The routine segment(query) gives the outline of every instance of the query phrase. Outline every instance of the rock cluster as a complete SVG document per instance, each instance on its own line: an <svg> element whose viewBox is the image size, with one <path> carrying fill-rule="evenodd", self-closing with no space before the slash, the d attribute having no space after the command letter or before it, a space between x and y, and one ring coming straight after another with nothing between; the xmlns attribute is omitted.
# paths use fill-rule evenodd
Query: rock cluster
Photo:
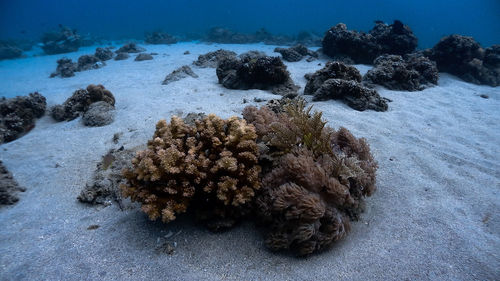
<svg viewBox="0 0 500 281"><path fill-rule="evenodd" d="M356 68L337 61L329 62L321 69L312 74L306 74L305 77L308 81L304 90L304 94L309 95L313 95L313 100L317 101L321 100L336 99L342 100L351 107L357 110L363 111L369 109L377 111L386 111L388 108L387 101L378 94L376 90L366 87L361 84L362 77Z"/></svg>
<svg viewBox="0 0 500 281"><path fill-rule="evenodd" d="M41 117L44 115L46 108L46 98L36 92L30 94L27 96L20 96L8 99L4 98L0 98L0 143L13 141L34 128L36 119Z"/></svg>

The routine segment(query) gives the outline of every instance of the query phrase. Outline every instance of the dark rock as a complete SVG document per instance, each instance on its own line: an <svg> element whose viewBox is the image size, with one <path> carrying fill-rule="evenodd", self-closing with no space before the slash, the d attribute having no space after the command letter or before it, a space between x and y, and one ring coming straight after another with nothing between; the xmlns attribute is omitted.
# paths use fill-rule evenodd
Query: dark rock
<svg viewBox="0 0 500 281"><path fill-rule="evenodd" d="M375 90L362 86L361 84L351 80L333 79L327 79L315 93L313 97L314 101L333 99L340 99L344 101L352 108L361 111L369 109L377 111L386 111L388 108L387 101L379 96L379 95Z"/></svg>
<svg viewBox="0 0 500 281"><path fill-rule="evenodd" d="M124 209L126 202L121 195L120 184L125 184L126 182L122 174L122 169L127 168L132 168L132 164L131 161L139 147L134 149L112 150L105 155L100 163L98 163L92 179L88 181L83 189L77 198L80 202L95 205L103 204L107 205L112 203L113 201L117 203L121 209Z"/></svg>
<svg viewBox="0 0 500 281"><path fill-rule="evenodd" d="M177 43L177 39L173 36L169 34L162 32L152 32L147 34L146 33L146 37L145 42L149 44L173 44Z"/></svg>
<svg viewBox="0 0 500 281"><path fill-rule="evenodd" d="M187 55L191 54L190 53L190 51L186 51L182 54Z"/></svg>
<svg viewBox="0 0 500 281"><path fill-rule="evenodd" d="M71 77L75 75L74 72L78 71L78 63L74 63L71 59L67 58L62 58L58 60L57 61L57 66L56 71L51 74L50 77L60 76L64 78Z"/></svg>
<svg viewBox="0 0 500 281"><path fill-rule="evenodd" d="M328 62L325 67L312 74L306 74L305 78L308 81L304 90L304 94L313 95L313 100L317 100L340 99L346 102L352 108L362 111L368 109L372 109L378 111L385 111L388 109L387 100L380 97L378 93L374 90L363 86L360 82L362 78L359 72L355 67L346 65L340 62Z"/></svg>
<svg viewBox="0 0 500 281"><path fill-rule="evenodd" d="M372 35L347 29L346 25L341 22L326 32L322 42L323 53L331 57L342 55L348 56L357 63L371 64L376 57L381 53L381 48L375 41Z"/></svg>
<svg viewBox="0 0 500 281"><path fill-rule="evenodd" d="M261 57L265 57L267 55L264 52L255 50L251 50L240 54L238 57L243 60L249 60L256 59Z"/></svg>
<svg viewBox="0 0 500 281"><path fill-rule="evenodd" d="M108 103L103 101L97 101L99 102L92 103L84 113L82 119L84 126L92 126L96 127L103 126L111 124L114 120L114 107Z"/></svg>
<svg viewBox="0 0 500 281"><path fill-rule="evenodd" d="M115 56L114 60L125 60L129 58L131 56L127 53L123 52L119 53L117 53L116 58Z"/></svg>
<svg viewBox="0 0 500 281"><path fill-rule="evenodd" d="M305 56L309 56L315 58L319 57L317 53L308 49L303 45L299 44L289 48L275 48L274 52L277 52L281 54L284 60L291 62L296 62L302 60Z"/></svg>
<svg viewBox="0 0 500 281"><path fill-rule="evenodd" d="M412 53L416 48L418 44L418 40L409 27L398 20L395 20L393 24L389 25L379 21L377 21L375 26L370 32L377 44L379 44L382 53L402 55Z"/></svg>
<svg viewBox="0 0 500 281"><path fill-rule="evenodd" d="M413 54L409 55L406 55L404 59L401 55L383 55L374 60L375 67L367 72L367 73L363 78L364 82L369 85L374 84L382 85L389 89L394 90L417 91L422 90L430 86L437 85L438 77L438 71L435 62L432 61L420 54Z"/></svg>
<svg viewBox="0 0 500 281"><path fill-rule="evenodd" d="M393 24L389 25L381 22L377 22L375 27L369 33L359 32L347 29L346 24L340 23L328 30L325 35L322 42L323 52L330 57L343 56L348 56L356 63L371 64L375 58L385 53L392 54L405 54L413 52L417 45L417 39L409 27L397 20Z"/></svg>
<svg viewBox="0 0 500 281"><path fill-rule="evenodd" d="M36 119L41 117L44 115L46 107L46 98L36 92L30 94L27 96L20 96L8 99L4 98L0 98L0 143L13 141L34 128Z"/></svg>
<svg viewBox="0 0 500 281"><path fill-rule="evenodd" d="M254 42L254 40L251 35L242 34L237 32L232 31L221 27L214 27L209 30L205 39L206 41L218 43L232 44L242 44Z"/></svg>
<svg viewBox="0 0 500 281"><path fill-rule="evenodd" d="M98 47L95 52L94 56L98 58L98 59L102 61L106 61L112 59L114 55L112 51L108 48L104 48Z"/></svg>
<svg viewBox="0 0 500 281"><path fill-rule="evenodd" d="M139 54L138 54L134 60L137 61L152 60L153 58L154 57L150 54L145 53L141 53Z"/></svg>
<svg viewBox="0 0 500 281"><path fill-rule="evenodd" d="M123 46L116 51L114 52L119 53L138 53L146 51L147 50L139 46L135 43L128 43Z"/></svg>
<svg viewBox="0 0 500 281"><path fill-rule="evenodd" d="M312 74L306 74L307 83L304 90L304 94L312 95L317 91L326 80L335 78L336 79L352 80L358 82L362 82L362 77L358 70L355 67L347 65L341 62L335 62L329 62L321 69Z"/></svg>
<svg viewBox="0 0 500 281"><path fill-rule="evenodd" d="M162 83L162 85L166 85L172 82L178 81L185 78L189 77L198 78L199 76L193 72L191 68L189 66L185 65L173 71L172 73L168 74Z"/></svg>
<svg viewBox="0 0 500 281"><path fill-rule="evenodd" d="M43 44L42 47L43 51L47 54L59 54L63 53L74 52L78 50L81 45L81 40L80 36L76 31L69 28L61 25L59 31L48 32L43 35L41 40Z"/></svg>
<svg viewBox="0 0 500 281"><path fill-rule="evenodd" d="M23 187L19 186L19 185L12 175L3 164L0 160L0 205L11 205L19 201L19 199L17 196L17 192L23 192L27 190Z"/></svg>
<svg viewBox="0 0 500 281"><path fill-rule="evenodd" d="M496 86L500 85L500 71L497 60L500 55L499 46L495 45L485 50L471 37L456 35L451 35L443 38L431 49L423 52L432 60L436 61L439 71L451 73L459 77L468 82L476 84L484 84L492 86Z"/></svg>
<svg viewBox="0 0 500 281"><path fill-rule="evenodd" d="M51 113L52 117L57 121L72 120L76 118L81 114L87 111L90 105L95 102L102 101L106 102L111 105L114 106L115 101L114 97L110 91L106 89L101 85L94 85L90 84L86 89L80 89L75 91L72 96L65 101L62 105L57 105L52 108Z"/></svg>
<svg viewBox="0 0 500 281"><path fill-rule="evenodd" d="M81 55L78 60L77 71L82 71L101 68L105 64L99 58L93 55Z"/></svg>
<svg viewBox="0 0 500 281"><path fill-rule="evenodd" d="M236 56L236 52L220 49L219 50L212 52L207 53L199 56L197 60L193 62L193 64L199 67L205 68L207 67L216 68L221 60L228 58L235 58Z"/></svg>
<svg viewBox="0 0 500 281"><path fill-rule="evenodd" d="M19 48L13 44L6 41L0 41L0 60L7 59L11 59L18 58L22 56L23 50Z"/></svg>
<svg viewBox="0 0 500 281"><path fill-rule="evenodd" d="M218 79L220 84L229 89L254 89L271 90L273 93L285 96L296 96L298 88L291 79L286 67L279 57L262 57L255 59L248 57L244 59L234 58L227 58L221 61L216 71Z"/></svg>

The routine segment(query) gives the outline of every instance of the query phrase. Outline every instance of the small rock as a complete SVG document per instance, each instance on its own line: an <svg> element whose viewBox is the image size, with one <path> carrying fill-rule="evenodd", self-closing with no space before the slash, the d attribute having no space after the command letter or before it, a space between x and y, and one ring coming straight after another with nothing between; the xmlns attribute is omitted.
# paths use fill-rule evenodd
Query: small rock
<svg viewBox="0 0 500 281"><path fill-rule="evenodd" d="M114 119L114 107L108 103L103 101L99 101L91 104L88 109L84 114L82 119L85 126L104 126L112 123Z"/></svg>
<svg viewBox="0 0 500 281"><path fill-rule="evenodd" d="M151 54L142 53L138 55L137 55L135 59L135 61L141 61L148 60L152 60L153 58Z"/></svg>
<svg viewBox="0 0 500 281"><path fill-rule="evenodd" d="M95 225L91 225L86 229L89 230L95 230L99 228L101 226L97 225L93 224Z"/></svg>

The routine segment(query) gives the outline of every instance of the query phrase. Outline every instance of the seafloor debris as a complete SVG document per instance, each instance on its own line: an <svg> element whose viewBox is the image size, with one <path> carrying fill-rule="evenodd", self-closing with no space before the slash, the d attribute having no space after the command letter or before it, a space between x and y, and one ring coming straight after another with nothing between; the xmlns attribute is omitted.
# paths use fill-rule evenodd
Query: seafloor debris
<svg viewBox="0 0 500 281"><path fill-rule="evenodd" d="M374 63L375 67L367 72L362 81L367 85L374 84L382 85L389 89L396 90L415 91L419 91L432 86L437 85L438 79L438 70L435 63L419 53L415 53L402 56L398 55L383 55L375 59Z"/></svg>
<svg viewBox="0 0 500 281"><path fill-rule="evenodd" d="M59 54L63 53L74 52L78 50L81 45L81 38L79 34L73 29L60 25L60 31L53 31L44 33L41 39L43 45L42 46L43 51L47 54Z"/></svg>
<svg viewBox="0 0 500 281"><path fill-rule="evenodd" d="M212 52L207 53L199 56L197 60L193 62L194 65L200 67L205 68L209 67L212 68L216 68L221 60L228 58L232 58L236 57L236 52L220 49L219 50Z"/></svg>
<svg viewBox="0 0 500 281"><path fill-rule="evenodd" d="M285 61L294 62L296 62L301 60L308 55L308 59L312 58L313 59L317 58L318 54L315 52L308 49L303 45L299 44L289 48L275 48L274 51L280 53Z"/></svg>
<svg viewBox="0 0 500 281"><path fill-rule="evenodd" d="M3 164L0 159L0 206L5 205L11 205L19 201L17 194L19 192L24 192L26 189L20 186L19 185L12 175Z"/></svg>
<svg viewBox="0 0 500 281"><path fill-rule="evenodd" d="M121 185L124 195L142 204L142 210L153 220L161 218L163 222L169 222L175 219L177 215L185 212L189 209L195 212L198 219L214 230L219 230L222 225L230 226L240 218L252 211L251 206L255 193L260 187L258 156L255 129L243 120L235 117L224 120L212 114L195 121L195 125L187 125L181 118L174 116L168 124L164 119L157 123L155 135L148 143L148 148L137 153L132 161L133 167L123 172L129 184Z"/></svg>
<svg viewBox="0 0 500 281"><path fill-rule="evenodd" d="M217 76L220 84L229 89L254 89L271 90L274 94L278 94L283 96L292 97L296 96L299 87L294 84L286 67L279 57L266 57L255 58L247 57L241 59L232 57L221 60L216 70Z"/></svg>
<svg viewBox="0 0 500 281"><path fill-rule="evenodd" d="M397 54L401 55L413 52L417 46L418 40L408 26L397 20L392 24L388 25L377 20L375 27L369 33L359 32L352 30L348 30L346 25L341 22L327 31L322 41L323 53L331 57L346 56L353 60L356 63L371 64L375 58L383 54Z"/></svg>
<svg viewBox="0 0 500 281"><path fill-rule="evenodd" d="M317 71L313 74L306 74L305 78L308 80L304 92L307 95L313 95L313 100L318 100L339 99L343 101L352 108L362 111L369 109L377 111L385 111L388 109L387 100L381 97L376 90L365 87L360 83L362 78L359 72L355 67L346 65L340 62L336 61L334 62L328 62L325 67Z"/></svg>
<svg viewBox="0 0 500 281"><path fill-rule="evenodd" d="M266 107L258 109L250 106L244 109L243 116L249 123L254 125L258 136L257 140L262 154L260 163L263 167L262 187L256 199L255 210L267 231L266 244L272 250L291 250L299 255L306 255L327 248L334 242L344 237L349 229L349 219L356 220L362 211L364 196L370 196L375 190L375 176L377 165L364 138L356 139L346 128L341 128L337 131L327 126L319 112L311 113L311 107L306 109L303 100L291 101L284 107L284 111L277 113Z"/></svg>
<svg viewBox="0 0 500 281"><path fill-rule="evenodd" d="M106 89L101 85L94 85L90 84L86 89L80 89L75 91L72 96L65 101L62 105L58 105L54 106L51 110L51 114L53 118L57 121L72 120L76 118L87 111L92 103L103 101L114 107L115 101L114 97L110 91Z"/></svg>
<svg viewBox="0 0 500 281"><path fill-rule="evenodd" d="M439 71L453 74L468 82L476 84L486 84L494 87L500 85L500 45L494 45L488 48L484 49L471 37L456 35L451 35L442 38L432 49L425 50L424 54L432 60L436 61Z"/></svg>
<svg viewBox="0 0 500 281"><path fill-rule="evenodd" d="M162 85L167 85L170 83L189 77L198 78L198 75L194 73L190 67L186 65L183 66L175 70L171 73L167 75L162 83Z"/></svg>
<svg viewBox="0 0 500 281"><path fill-rule="evenodd" d="M0 98L0 143L13 141L34 128L36 119L41 117L44 115L46 108L46 98L40 94L36 92L30 94L27 96L20 96L8 99L4 98Z"/></svg>

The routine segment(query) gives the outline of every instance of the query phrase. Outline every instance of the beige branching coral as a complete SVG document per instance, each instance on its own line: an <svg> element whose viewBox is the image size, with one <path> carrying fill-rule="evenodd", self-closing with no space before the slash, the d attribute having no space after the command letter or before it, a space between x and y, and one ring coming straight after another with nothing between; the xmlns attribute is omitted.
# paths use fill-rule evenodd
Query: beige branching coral
<svg viewBox="0 0 500 281"><path fill-rule="evenodd" d="M256 191L260 188L260 167L258 163L258 148L256 142L257 135L254 126L248 125L246 121L235 117L224 120L212 114L196 121L193 126L185 124L181 118L173 116L169 125L164 119L158 122L153 139L148 142L148 149L139 152L132 162L134 169L123 171L129 185L122 185L122 190L125 196L142 203L142 210L153 220L160 218L165 222L174 220L177 214L186 212L189 207L195 210L199 219L209 223L216 231L220 225L217 221L224 220L224 226L230 225L236 219L248 213Z"/></svg>
<svg viewBox="0 0 500 281"><path fill-rule="evenodd" d="M312 113L310 107L306 109L303 101L289 103L281 113L276 113L265 107L258 109L254 107L246 107L243 114L246 120L257 128L258 141L266 147L272 161L272 168L266 168L262 183L262 188L256 200L256 209L259 216L269 228L266 243L271 250L290 249L299 255L306 255L325 248L345 236L349 228L349 219L357 219L362 209L363 198L372 194L375 189L375 174L377 166L364 139L356 139L345 127L336 131L327 126L318 112Z"/></svg>

